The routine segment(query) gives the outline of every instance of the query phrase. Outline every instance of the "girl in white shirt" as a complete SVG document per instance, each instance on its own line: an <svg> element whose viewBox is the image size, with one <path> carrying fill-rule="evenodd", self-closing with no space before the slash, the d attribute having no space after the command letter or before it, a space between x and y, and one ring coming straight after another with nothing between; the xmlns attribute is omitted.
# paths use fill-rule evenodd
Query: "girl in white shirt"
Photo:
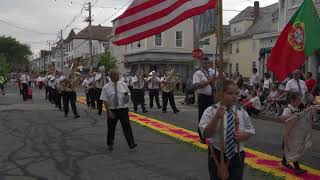
<svg viewBox="0 0 320 180"><path fill-rule="evenodd" d="M252 113L255 114L259 114L259 113L261 110L261 104L259 96L257 96L257 92L253 90L254 91L251 91L250 97L245 101L242 103L246 106L246 110L251 117Z"/></svg>

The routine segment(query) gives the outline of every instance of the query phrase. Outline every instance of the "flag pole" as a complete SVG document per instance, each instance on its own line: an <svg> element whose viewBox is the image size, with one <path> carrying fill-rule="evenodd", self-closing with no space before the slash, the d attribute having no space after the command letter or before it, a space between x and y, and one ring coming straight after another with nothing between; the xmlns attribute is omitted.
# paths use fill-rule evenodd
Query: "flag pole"
<svg viewBox="0 0 320 180"><path fill-rule="evenodd" d="M218 18L217 25L217 34L218 40L217 38L218 44L218 57L219 55L218 62L218 68L219 76L218 83L219 87L218 89L219 95L220 105L224 106L224 102L222 102L223 93L223 80L224 82L223 75L223 46L223 14L222 9L223 3L222 5L222 0L217 0L217 14ZM221 145L220 156L220 163L218 171L218 173L223 180L228 178L228 167L226 167L226 163L224 160L224 149L225 151L224 142L224 123L220 123L220 141ZM220 169L220 173L219 173L219 168Z"/></svg>

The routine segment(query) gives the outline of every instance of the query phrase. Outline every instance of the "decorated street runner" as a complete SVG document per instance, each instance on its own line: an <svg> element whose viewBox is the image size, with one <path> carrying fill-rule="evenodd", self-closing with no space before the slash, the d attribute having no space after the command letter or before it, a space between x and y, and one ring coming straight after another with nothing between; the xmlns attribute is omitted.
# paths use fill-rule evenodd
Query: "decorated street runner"
<svg viewBox="0 0 320 180"><path fill-rule="evenodd" d="M247 148L245 149L246 155L245 163L252 168L260 170L274 175L274 176L283 177L288 180L320 180L320 171L306 166L301 166L305 169L309 171L303 175L297 176L295 175L294 171L284 167L281 164L281 159L261 152ZM207 149L207 145L200 143L198 133L167 123L151 118L147 117L134 113L130 112L129 114L130 120L137 123L141 125L149 128L161 133L177 139L203 149ZM84 104L86 103L85 97L78 97L78 101Z"/></svg>

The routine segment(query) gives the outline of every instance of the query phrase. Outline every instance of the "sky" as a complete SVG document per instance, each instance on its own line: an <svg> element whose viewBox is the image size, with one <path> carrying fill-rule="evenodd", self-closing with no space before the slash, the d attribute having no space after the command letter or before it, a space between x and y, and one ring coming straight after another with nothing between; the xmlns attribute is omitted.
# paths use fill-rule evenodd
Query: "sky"
<svg viewBox="0 0 320 180"><path fill-rule="evenodd" d="M48 50L59 38L60 30L63 30L63 38L66 38L72 27L76 33L88 25L88 23L83 21L88 15L88 11L82 6L90 0L1 0L0 7L0 36L10 36L15 38L22 43L30 45L33 53L37 55L42 48ZM111 21L122 13L130 3L133 0L91 0L92 6L93 25L112 26ZM228 10L242 10L248 6L253 6L254 0L223 0L224 17L224 24L228 24L228 21L240 12ZM278 0L260 0L260 7L262 7L278 2Z"/></svg>

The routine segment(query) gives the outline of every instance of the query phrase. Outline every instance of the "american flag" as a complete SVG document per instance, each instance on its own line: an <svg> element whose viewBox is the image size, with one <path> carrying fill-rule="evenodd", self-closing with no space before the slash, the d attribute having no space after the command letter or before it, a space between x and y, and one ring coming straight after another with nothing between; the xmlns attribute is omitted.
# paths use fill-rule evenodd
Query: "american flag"
<svg viewBox="0 0 320 180"><path fill-rule="evenodd" d="M193 16L201 14L205 12L206 10L215 8L216 0L134 0L125 12L115 20L114 25L114 45L124 45L132 43L160 33L168 29Z"/></svg>

